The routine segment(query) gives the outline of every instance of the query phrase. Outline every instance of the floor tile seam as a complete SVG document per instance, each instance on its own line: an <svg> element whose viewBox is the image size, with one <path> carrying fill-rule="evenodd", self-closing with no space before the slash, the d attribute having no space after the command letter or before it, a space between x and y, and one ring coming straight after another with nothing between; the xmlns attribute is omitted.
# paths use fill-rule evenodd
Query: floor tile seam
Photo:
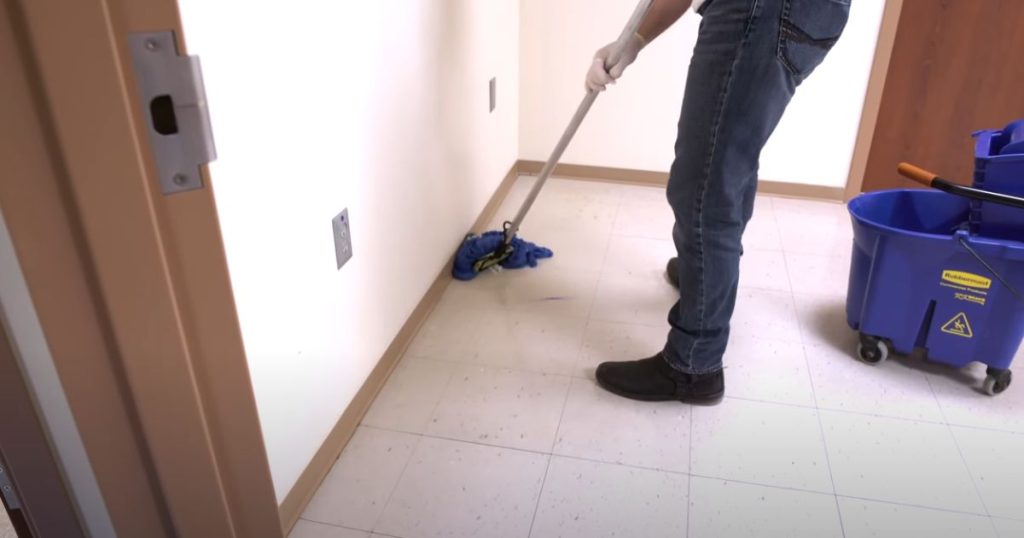
<svg viewBox="0 0 1024 538"><path fill-rule="evenodd" d="M456 443L462 443L487 448L505 450L538 456L545 456L551 459L558 458L618 467L641 471L646 471L713 480L718 480L762 487L833 496L832 492L811 489L782 486L761 482L740 480L732 478L694 473L674 470L619 462L615 462L570 454L556 450L550 453L502 445L496 445L431 434L416 434L409 432L372 427L366 428L416 435L423 438L432 439Z"/></svg>
<svg viewBox="0 0 1024 538"><path fill-rule="evenodd" d="M989 518L993 517L982 493L977 480L967 460L953 427L946 422L945 426L947 432L955 447L964 471L969 476L976 495L979 502ZM938 397L931 380L926 374L925 379L938 406L945 422L947 418ZM995 531L995 523L993 522L993 528Z"/></svg>
<svg viewBox="0 0 1024 538"><path fill-rule="evenodd" d="M429 435L421 435L420 438L431 438L459 443L471 444L488 448L496 448L549 457L548 466L554 457L572 460L636 470L654 472L689 477L688 491L692 491L692 479L698 479L718 481L777 490L834 497L840 500L845 499L936 511L946 513L1012 521L1024 521L1024 519L991 516L987 513L982 513L938 507L912 503L894 501L880 498L859 496L802 488L782 486L767 483L692 472L684 472L612 462L589 458L556 453L549 454L508 447L501 447ZM320 524L366 532L377 532L320 521L303 516L301 519ZM544 494L542 485L539 495ZM693 500L688 497L688 505ZM385 509L391 501L390 497ZM374 529L379 525L375 522ZM408 461L404 473L408 466Z"/></svg>
<svg viewBox="0 0 1024 538"><path fill-rule="evenodd" d="M829 451L828 443L821 411L819 405L817 391L812 373L809 355L807 349L806 344L802 344L801 349L803 353L807 375L810 383L812 394L812 399L815 404L815 416L819 429L819 434L826 461L826 465L838 516L842 535L846 538L845 524L840 505L835 480L834 472ZM803 323L799 321L799 314L798 317L798 324L800 325L801 337L804 338L803 330ZM796 300L794 293L794 305Z"/></svg>
<svg viewBox="0 0 1024 538"><path fill-rule="evenodd" d="M422 433L398 432L417 436L416 442L408 458L404 464L397 480L392 488L384 505L373 525L375 531L380 523L380 519L385 514L393 499L395 493L402 480L405 476L418 449L424 436ZM439 407L450 387L454 376L454 371L449 373L448 377L442 390L441 395L432 407L427 423L424 426L424 431L428 426L430 421L435 419ZM384 428L374 428L374 429L386 431L398 431Z"/></svg>
<svg viewBox="0 0 1024 538"><path fill-rule="evenodd" d="M540 490L538 492L537 498L530 525L528 536L532 536L534 527L540 510L541 503L546 487L546 483L554 457L554 451L561 429L568 400L572 390L574 380L572 378L567 385L561 408L557 427L551 444L550 451L548 455L546 467Z"/></svg>
<svg viewBox="0 0 1024 538"><path fill-rule="evenodd" d="M1017 522L1024 522L1024 518L1021 519L989 515L981 513L937 507L878 498L841 494L835 494L814 490L781 486L751 481L747 481L702 474L685 473L619 464L615 464L602 461L570 456L555 456L561 458L590 463L615 466L644 471L651 471L680 476L687 476L692 484L692 479L697 479L729 483L775 490L831 497L841 500L845 500L874 503L900 507L932 511L956 515ZM382 534L379 532L321 521L302 516L300 519L314 523L361 532L372 532L376 534ZM688 504L692 501L688 497ZM386 534L385 536L395 536Z"/></svg>
<svg viewBox="0 0 1024 538"><path fill-rule="evenodd" d="M844 409L829 406L819 407L789 402L737 396L725 396L725 400L754 403L815 411L821 413L831 413L869 418L884 419L917 424L935 426L946 426L954 428L1005 434L1015 436L1024 436L1024 432L981 426L956 423L947 423L924 419L874 413ZM424 357L414 357L412 358L446 362L454 365L473 366L498 371L504 371L529 374L537 376L559 378L571 381L576 380L586 381L597 384L592 377L575 374L568 374L545 372L541 371L471 362L464 362ZM419 435L426 435L425 433L381 426L362 422L359 426L370 427L376 429Z"/></svg>
<svg viewBox="0 0 1024 538"><path fill-rule="evenodd" d="M381 518L385 515L393 500L398 488L406 474L414 458L416 453L420 446L424 436L418 435L415 444L412 449L407 460L403 464L402 469L389 494L387 499L378 515L374 520L372 534L379 527Z"/></svg>
<svg viewBox="0 0 1024 538"><path fill-rule="evenodd" d="M913 503L902 502L879 498L842 494L836 494L840 500L848 500L877 503L901 507L935 511L943 513L979 517L981 518L994 519L985 513L966 511L968 510L956 510L952 509Z"/></svg>
<svg viewBox="0 0 1024 538"><path fill-rule="evenodd" d="M426 356L421 354L409 355L408 359L440 362L455 366L473 366L498 371L508 371L518 373L525 373L548 377L555 377L571 379L580 378L573 373L562 373L521 367L512 365L506 366L469 360L449 359Z"/></svg>
<svg viewBox="0 0 1024 538"><path fill-rule="evenodd" d="M607 236L601 259L600 269L597 272L597 280L593 290L587 310L586 318L589 323L592 316L597 299L602 283L607 272L608 256L609 256L611 243L614 236L615 225L617 224L622 206L622 197L620 196L615 207L614 215L612 218L612 231Z"/></svg>
<svg viewBox="0 0 1024 538"><path fill-rule="evenodd" d="M402 537L390 534L386 534L358 528L326 522L319 521L304 517L298 518L303 521L334 528L358 532L367 533L385 538L402 538Z"/></svg>
<svg viewBox="0 0 1024 538"><path fill-rule="evenodd" d="M1020 431L986 426L967 424L958 421L947 422L901 416L844 409L832 406L823 406L819 404L813 406L777 400L739 396L726 396L726 400L731 400L789 407L865 417L894 420L928 425L947 426L955 428L1006 434L1016 436L1024 436L1024 431ZM516 366L505 366L454 359L445 359L420 355L410 355L403 358L441 362L457 366L473 366L496 371L504 371L567 379L594 382L594 378L576 373L563 373L524 368ZM360 425L405 433L421 434L420 433L381 427L364 423ZM817 391L812 378L811 386L815 401ZM443 394L454 376L450 376ZM435 404L431 415L432 419L438 404ZM947 420L943 410L943 420Z"/></svg>

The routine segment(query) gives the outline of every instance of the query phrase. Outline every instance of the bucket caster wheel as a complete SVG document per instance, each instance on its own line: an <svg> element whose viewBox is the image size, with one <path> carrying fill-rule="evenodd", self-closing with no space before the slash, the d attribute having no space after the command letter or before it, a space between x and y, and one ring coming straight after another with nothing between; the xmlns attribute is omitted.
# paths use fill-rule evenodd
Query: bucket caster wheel
<svg viewBox="0 0 1024 538"><path fill-rule="evenodd" d="M891 351L889 344L884 340L876 337L865 335L861 335L858 347L858 355L859 359L866 363L876 365L885 361L889 358Z"/></svg>
<svg viewBox="0 0 1024 538"><path fill-rule="evenodd" d="M991 396L999 395L1007 390L1011 384L1012 380L1012 372L1009 370L1001 370L989 368L987 372L987 376L984 382L983 387L984 392Z"/></svg>

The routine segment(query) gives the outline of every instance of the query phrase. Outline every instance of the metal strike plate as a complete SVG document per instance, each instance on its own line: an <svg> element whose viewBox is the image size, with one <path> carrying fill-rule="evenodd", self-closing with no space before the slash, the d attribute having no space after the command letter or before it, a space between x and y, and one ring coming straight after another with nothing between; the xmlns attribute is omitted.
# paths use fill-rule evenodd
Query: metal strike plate
<svg viewBox="0 0 1024 538"><path fill-rule="evenodd" d="M215 160L216 154L199 57L179 55L173 31L148 33L133 33L128 36L138 90L162 190L165 195L200 189L204 186L200 170L200 166Z"/></svg>
<svg viewBox="0 0 1024 538"><path fill-rule="evenodd" d="M21 508L20 498L14 488L8 472L5 466L0 462L0 493L9 510L16 510Z"/></svg>

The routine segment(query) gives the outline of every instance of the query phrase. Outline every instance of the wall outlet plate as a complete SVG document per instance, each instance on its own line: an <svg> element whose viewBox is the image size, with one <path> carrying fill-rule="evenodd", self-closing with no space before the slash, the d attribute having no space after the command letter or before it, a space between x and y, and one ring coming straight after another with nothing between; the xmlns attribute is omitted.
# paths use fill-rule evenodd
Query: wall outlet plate
<svg viewBox="0 0 1024 538"><path fill-rule="evenodd" d="M347 207L338 215L332 219L337 266L339 270L352 258L353 254L350 225Z"/></svg>
<svg viewBox="0 0 1024 538"><path fill-rule="evenodd" d="M497 102L497 88L496 77L489 80L489 111L493 113L495 111Z"/></svg>

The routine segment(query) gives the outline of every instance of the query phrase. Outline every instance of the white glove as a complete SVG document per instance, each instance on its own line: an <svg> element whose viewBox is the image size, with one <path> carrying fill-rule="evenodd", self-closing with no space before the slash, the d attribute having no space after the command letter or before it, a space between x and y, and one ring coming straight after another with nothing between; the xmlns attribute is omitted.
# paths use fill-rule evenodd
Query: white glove
<svg viewBox="0 0 1024 538"><path fill-rule="evenodd" d="M646 44L644 39L638 34L634 34L628 41L621 54L616 60L614 64L609 65L606 70L606 65L618 42L614 42L598 50L587 75L585 84L588 91L604 91L608 84L614 84L622 75L625 69L634 62Z"/></svg>

